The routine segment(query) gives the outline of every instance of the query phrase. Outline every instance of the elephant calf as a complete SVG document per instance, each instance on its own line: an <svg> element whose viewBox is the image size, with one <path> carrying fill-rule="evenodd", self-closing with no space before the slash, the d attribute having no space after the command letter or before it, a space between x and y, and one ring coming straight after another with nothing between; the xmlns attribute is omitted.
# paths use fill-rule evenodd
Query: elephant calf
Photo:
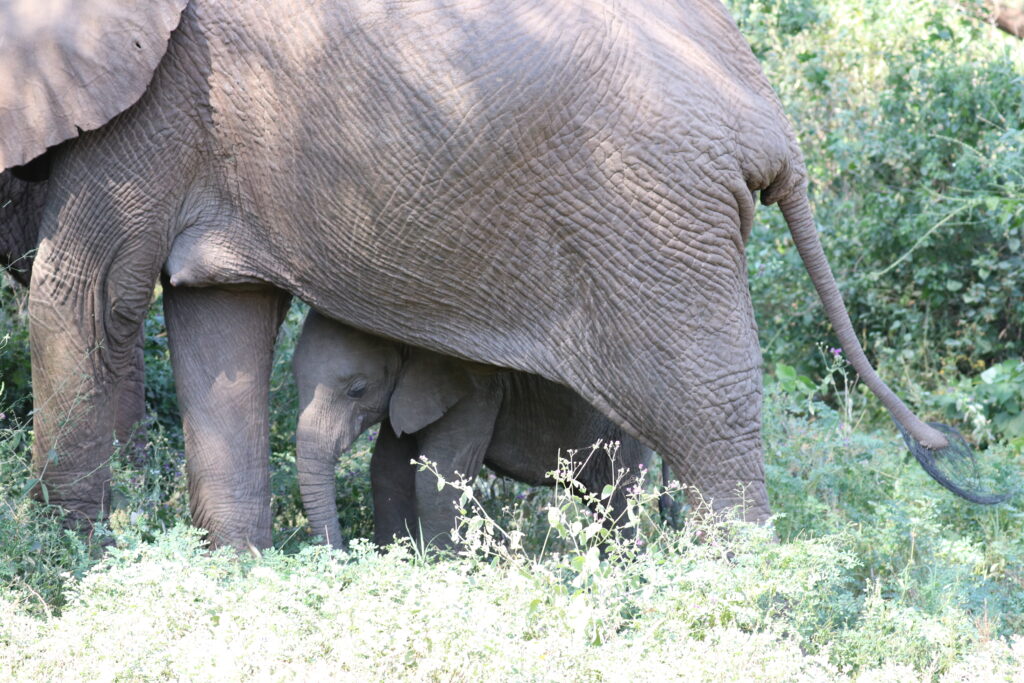
<svg viewBox="0 0 1024 683"><path fill-rule="evenodd" d="M333 546L343 545L335 501L334 474L337 459L368 426L384 420L372 454L371 469L374 503L375 542L381 545L412 532L427 544L449 545L458 492L449 486L438 492L435 474L412 467L410 461L424 454L447 479L456 473L473 478L484 463L496 471L532 485L553 483L546 473L556 468L559 449L577 448L576 479L591 491L600 491L623 470L620 485L629 485L649 462L651 452L566 387L531 374L480 365L378 338L310 311L296 347L293 366L301 402L297 434L297 466L302 499L313 530ZM605 450L587 448L597 441L621 443L614 460ZM610 501L616 519L625 508L624 493L617 489Z"/></svg>

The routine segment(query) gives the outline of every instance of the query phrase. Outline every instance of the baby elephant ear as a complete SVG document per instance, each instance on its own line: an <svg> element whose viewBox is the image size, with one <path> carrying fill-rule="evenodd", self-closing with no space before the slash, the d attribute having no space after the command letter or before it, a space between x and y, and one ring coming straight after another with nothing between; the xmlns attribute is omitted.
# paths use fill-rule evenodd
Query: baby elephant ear
<svg viewBox="0 0 1024 683"><path fill-rule="evenodd" d="M465 362L460 360L420 349L412 349L400 370L397 382L389 403L389 416L393 429L398 436L419 431L439 419L461 399L473 390L474 382Z"/></svg>
<svg viewBox="0 0 1024 683"><path fill-rule="evenodd" d="M166 50L170 33L177 25L187 0L3 0L0 4L0 170L24 164L53 145L76 136L79 131L98 128L139 100Z"/></svg>

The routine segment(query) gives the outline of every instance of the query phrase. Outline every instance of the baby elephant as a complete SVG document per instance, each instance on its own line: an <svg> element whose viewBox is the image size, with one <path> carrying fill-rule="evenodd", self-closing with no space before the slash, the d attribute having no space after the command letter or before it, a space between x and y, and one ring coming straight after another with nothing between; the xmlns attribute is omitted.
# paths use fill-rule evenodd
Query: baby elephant
<svg viewBox="0 0 1024 683"><path fill-rule="evenodd" d="M599 492L623 470L619 486L631 486L641 467L649 465L650 451L603 416L570 389L534 375L472 363L399 344L361 332L310 311L306 320L292 360L301 403L297 435L297 468L302 499L314 533L338 548L343 544L335 501L334 474L337 459L367 427L384 420L371 458L371 474L374 502L375 543L383 545L412 532L425 542L441 546L450 545L458 492L448 486L439 492L435 475L409 464L424 454L448 480L458 473L472 480L484 463L496 471L532 485L552 484L546 473L556 468L558 452L579 448L576 479L590 491ZM614 462L603 449L589 449L596 442L621 442ZM624 494L617 490L611 497L611 508L618 514L626 508Z"/></svg>

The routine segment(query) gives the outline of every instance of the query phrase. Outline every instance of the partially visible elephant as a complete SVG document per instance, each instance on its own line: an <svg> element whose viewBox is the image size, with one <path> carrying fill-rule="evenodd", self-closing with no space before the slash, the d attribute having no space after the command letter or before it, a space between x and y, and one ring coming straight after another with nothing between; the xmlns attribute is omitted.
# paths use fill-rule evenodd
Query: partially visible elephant
<svg viewBox="0 0 1024 683"><path fill-rule="evenodd" d="M977 19L993 25L1002 31L1019 39L1024 39L1024 0L959 0L964 10L971 16Z"/></svg>
<svg viewBox="0 0 1024 683"><path fill-rule="evenodd" d="M1017 38L1024 39L1024 0L979 0L971 0L970 4L976 9L980 6L982 16L1001 30Z"/></svg>
<svg viewBox="0 0 1024 683"><path fill-rule="evenodd" d="M53 500L78 516L101 517L106 507L116 390L131 373L139 330L161 270L167 277L168 320L187 435L194 523L209 529L213 544L270 544L268 366L282 301L294 294L331 317L375 334L460 358L532 373L569 387L628 432L666 457L679 478L720 510L741 505L748 520L770 518L761 445L761 360L743 253L757 204L778 202L847 357L921 453L944 453L949 439L914 416L877 376L863 353L822 250L806 190L806 171L793 132L753 53L719 0L523 0L363 2L315 0L11 0L0 7L0 170L26 163L50 146L88 130L61 148L53 161L30 296L35 422L34 463Z"/></svg>
<svg viewBox="0 0 1024 683"><path fill-rule="evenodd" d="M366 334L311 311L307 316L292 359L300 401L296 462L303 503L313 531L338 548L344 545L335 500L334 473L338 457L369 426L383 421L372 455L371 469L374 503L374 539L380 546L410 534L427 544L448 546L459 492L451 487L438 490L436 474L410 464L422 455L436 464L438 472L450 481L459 474L472 481L484 463L497 472L532 485L554 484L548 473L557 470L559 453L571 463L574 478L599 497L606 485L618 485L608 501L612 520L625 523L625 489L636 485L651 459L651 452L566 387L527 373L479 365Z"/></svg>
<svg viewBox="0 0 1024 683"><path fill-rule="evenodd" d="M1005 32L1018 38L1024 38L1024 3L1017 0L1014 2L995 2L992 8L992 17L997 27Z"/></svg>
<svg viewBox="0 0 1024 683"><path fill-rule="evenodd" d="M0 271L7 272L19 285L28 286L30 279L33 259L38 240L38 233L46 201L46 172L44 155L29 166L5 170L0 175Z"/></svg>

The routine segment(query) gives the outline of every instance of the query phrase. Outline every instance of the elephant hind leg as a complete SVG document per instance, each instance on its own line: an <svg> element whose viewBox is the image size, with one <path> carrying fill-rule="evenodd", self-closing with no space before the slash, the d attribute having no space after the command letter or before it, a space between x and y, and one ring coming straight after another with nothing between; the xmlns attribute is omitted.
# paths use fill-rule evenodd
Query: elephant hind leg
<svg viewBox="0 0 1024 683"><path fill-rule="evenodd" d="M634 336L617 338L620 345L595 356L604 362L573 384L592 404L665 457L697 508L722 513L735 507L747 521L764 522L770 517L765 481L761 434L761 406L762 384L761 356L745 277L741 272L731 276L736 282L724 303L718 291L702 291L697 281L689 289L694 304L680 313L651 309Z"/></svg>
<svg viewBox="0 0 1024 683"><path fill-rule="evenodd" d="M211 546L229 545L241 549L270 547L271 541L269 462L269 385L274 344L279 326L287 309L288 295L272 288L236 289L172 287L164 281L164 306L172 361L183 423L193 523L208 530Z"/></svg>
<svg viewBox="0 0 1024 683"><path fill-rule="evenodd" d="M690 382L681 413L685 419L671 449L662 452L686 488L689 501L694 510L705 513L719 514L736 510L739 517L754 522L765 523L771 515L767 497L761 434L762 380L759 353L756 362L740 368L706 366L700 378Z"/></svg>

